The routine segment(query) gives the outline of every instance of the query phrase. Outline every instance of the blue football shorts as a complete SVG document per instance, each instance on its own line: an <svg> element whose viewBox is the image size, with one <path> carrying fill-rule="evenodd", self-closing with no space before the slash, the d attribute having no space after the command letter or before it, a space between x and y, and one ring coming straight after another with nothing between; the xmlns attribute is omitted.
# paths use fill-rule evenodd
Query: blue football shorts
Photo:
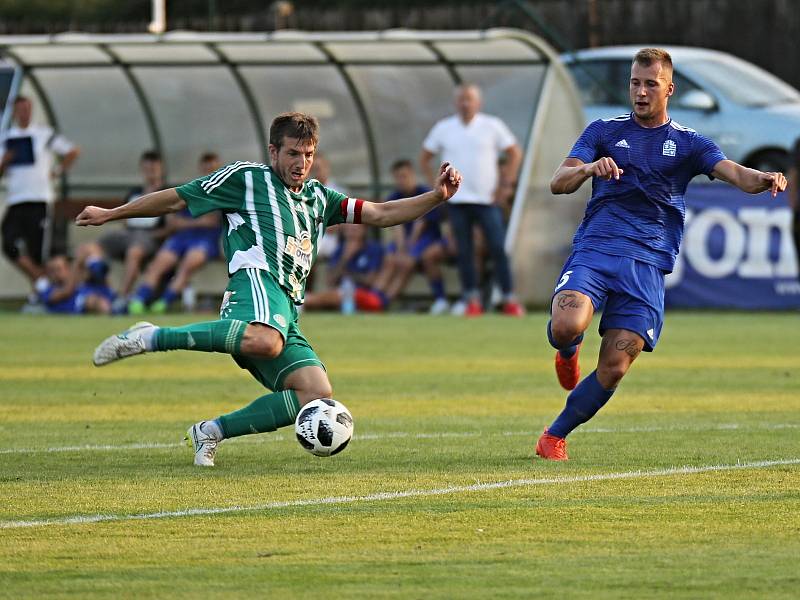
<svg viewBox="0 0 800 600"><path fill-rule="evenodd" d="M588 295L596 312L602 308L599 330L601 337L608 329L624 329L638 334L644 341L644 350L650 352L656 347L663 325L664 308L665 272L655 266L626 257L609 255L591 250L579 250L572 253L566 262L552 296L567 289Z"/></svg>
<svg viewBox="0 0 800 600"><path fill-rule="evenodd" d="M425 251L430 247L436 244L445 245L444 239L440 236L428 235L423 234L412 244L406 248L407 254L416 261L420 261ZM385 249L387 254L397 252L397 244L394 242L390 242Z"/></svg>
<svg viewBox="0 0 800 600"><path fill-rule="evenodd" d="M208 260L215 260L219 255L219 229L191 229L180 231L167 238L162 247L162 249L170 251L182 258L190 250L202 249Z"/></svg>
<svg viewBox="0 0 800 600"><path fill-rule="evenodd" d="M350 259L345 268L346 272L351 275L366 275L378 271L381 267L384 255L384 250L382 246L378 241L372 240L368 240L360 251ZM332 266L337 264L341 261L343 254L345 245L342 241L329 259Z"/></svg>

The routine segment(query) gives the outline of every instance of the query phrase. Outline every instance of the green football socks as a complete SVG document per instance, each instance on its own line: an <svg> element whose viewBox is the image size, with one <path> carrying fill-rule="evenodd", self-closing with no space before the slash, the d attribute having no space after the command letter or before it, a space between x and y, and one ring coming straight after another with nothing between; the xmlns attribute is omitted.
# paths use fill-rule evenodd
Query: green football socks
<svg viewBox="0 0 800 600"><path fill-rule="evenodd" d="M284 390L259 397L250 404L240 409L217 418L225 438L274 431L279 428L293 423L298 413L300 408L295 390Z"/></svg>
<svg viewBox="0 0 800 600"><path fill-rule="evenodd" d="M180 327L163 327L156 330L152 342L152 350L156 351L179 350L177 349L238 354L247 324L246 322L238 320L220 320L192 324Z"/></svg>

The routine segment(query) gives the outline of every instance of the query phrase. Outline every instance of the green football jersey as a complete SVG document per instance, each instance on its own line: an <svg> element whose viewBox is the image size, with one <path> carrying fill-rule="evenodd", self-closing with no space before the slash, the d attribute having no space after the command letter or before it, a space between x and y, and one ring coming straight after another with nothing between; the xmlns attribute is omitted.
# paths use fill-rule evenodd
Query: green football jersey
<svg viewBox="0 0 800 600"><path fill-rule="evenodd" d="M230 275L243 268L253 268L268 271L295 303L303 303L305 282L317 253L317 248L326 227L344 222L359 223L362 201L350 198L312 179L305 182L299 193L290 191L268 165L239 161L230 164L210 174L176 188L192 215L196 217L214 210L221 210L226 219L223 232L223 247Z"/></svg>

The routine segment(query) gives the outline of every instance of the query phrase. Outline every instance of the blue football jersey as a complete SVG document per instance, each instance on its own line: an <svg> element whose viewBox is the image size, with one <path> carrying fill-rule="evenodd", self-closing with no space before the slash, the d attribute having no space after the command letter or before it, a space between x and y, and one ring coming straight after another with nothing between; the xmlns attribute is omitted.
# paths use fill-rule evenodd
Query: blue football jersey
<svg viewBox="0 0 800 600"><path fill-rule="evenodd" d="M654 265L667 272L672 272L683 234L685 211L684 195L689 181L699 173L709 176L718 162L725 159L724 154L712 140L671 120L657 128L646 128L637 124L631 113L616 118L593 121L584 131L568 155L588 164L604 157L611 157L623 171L619 180L598 178L592 179L592 195L573 240L574 250L590 249L616 256L626 256Z"/></svg>
<svg viewBox="0 0 800 600"><path fill-rule="evenodd" d="M421 237L432 237L437 238L441 237L441 231L440 224L445 221L444 209L442 205L438 205L421 217L425 222L425 227ZM413 192L409 194L404 193L396 189L392 191L386 199L388 202L422 194L430 191L430 188L422 185L417 185ZM410 236L413 226L413 221L404 223L404 231L406 237Z"/></svg>

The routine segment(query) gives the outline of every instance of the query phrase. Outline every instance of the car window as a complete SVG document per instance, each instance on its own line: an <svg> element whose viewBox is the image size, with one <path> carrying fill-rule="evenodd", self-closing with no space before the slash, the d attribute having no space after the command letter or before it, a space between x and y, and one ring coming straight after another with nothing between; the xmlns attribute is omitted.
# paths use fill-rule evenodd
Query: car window
<svg viewBox="0 0 800 600"><path fill-rule="evenodd" d="M719 89L721 93L735 103L747 106L765 106L773 104L800 101L800 95L798 91L776 77L754 65L738 60L694 59L686 61L688 66Z"/></svg>
<svg viewBox="0 0 800 600"><path fill-rule="evenodd" d="M679 72L674 70L673 75L673 82L675 86L674 92L670 99L670 105L680 105L683 96L688 92L696 90L705 91Z"/></svg>

